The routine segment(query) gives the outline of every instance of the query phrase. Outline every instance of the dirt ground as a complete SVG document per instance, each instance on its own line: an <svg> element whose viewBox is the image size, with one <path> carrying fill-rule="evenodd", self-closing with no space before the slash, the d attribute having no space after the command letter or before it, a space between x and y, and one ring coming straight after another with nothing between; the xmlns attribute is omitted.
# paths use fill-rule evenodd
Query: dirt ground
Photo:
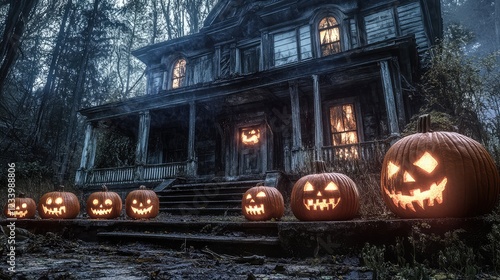
<svg viewBox="0 0 500 280"><path fill-rule="evenodd" d="M372 273L361 266L358 258L352 257L325 256L316 258L299 259L289 258L272 258L261 256L235 256L216 253L208 248L203 249L181 248L177 250L167 249L159 245L134 243L130 244L110 244L67 240L50 232L44 235L34 235L28 232L17 232L15 273L8 273L8 264L4 261L0 264L1 270L0 279L7 279L162 279L372 279ZM5 235L1 236L0 244L7 244ZM3 245L1 255L6 257L7 251Z"/></svg>

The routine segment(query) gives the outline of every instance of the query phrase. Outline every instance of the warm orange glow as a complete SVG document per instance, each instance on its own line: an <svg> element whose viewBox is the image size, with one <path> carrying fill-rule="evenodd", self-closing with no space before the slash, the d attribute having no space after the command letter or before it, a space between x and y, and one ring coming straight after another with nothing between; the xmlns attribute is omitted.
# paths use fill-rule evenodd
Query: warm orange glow
<svg viewBox="0 0 500 280"><path fill-rule="evenodd" d="M178 88L183 85L183 82L185 78L186 72L186 60L182 59L179 59L176 63L173 69L172 82L172 87L173 89Z"/></svg>
<svg viewBox="0 0 500 280"><path fill-rule="evenodd" d="M427 152L425 152L423 156L413 164L416 166L417 166L422 169L428 173L431 173L437 167L438 163L435 159L434 157Z"/></svg>
<svg viewBox="0 0 500 280"><path fill-rule="evenodd" d="M404 182L415 182L415 180L409 173L405 171L404 176L403 174L403 178Z"/></svg>
<svg viewBox="0 0 500 280"><path fill-rule="evenodd" d="M391 178L399 171L400 167L396 165L391 162L390 161L387 167L388 173L388 177Z"/></svg>
<svg viewBox="0 0 500 280"><path fill-rule="evenodd" d="M261 191L262 192L260 192L255 196L257 197L261 197L259 198L266 197L266 194L265 193Z"/></svg>
<svg viewBox="0 0 500 280"><path fill-rule="evenodd" d="M330 182L325 189L327 191L333 191L338 190L338 186L333 182Z"/></svg>
<svg viewBox="0 0 500 280"><path fill-rule="evenodd" d="M255 144L259 143L260 135L260 131L257 129L253 129L249 130L243 130L242 134L241 135L243 144Z"/></svg>
<svg viewBox="0 0 500 280"><path fill-rule="evenodd" d="M304 186L304 191L307 192L314 191L314 188L311 183L307 182L306 183Z"/></svg>
<svg viewBox="0 0 500 280"><path fill-rule="evenodd" d="M394 204L404 209L408 208L414 212L416 211L412 203L415 202L423 209L427 206L434 206L436 201L437 204L441 204L443 201L443 192L445 189L447 182L447 178L445 178L438 184L434 183L431 185L429 190L423 192L419 189L414 189L410 191L410 195L404 195L401 193L390 192L386 189L385 191ZM423 202L427 199L427 205Z"/></svg>

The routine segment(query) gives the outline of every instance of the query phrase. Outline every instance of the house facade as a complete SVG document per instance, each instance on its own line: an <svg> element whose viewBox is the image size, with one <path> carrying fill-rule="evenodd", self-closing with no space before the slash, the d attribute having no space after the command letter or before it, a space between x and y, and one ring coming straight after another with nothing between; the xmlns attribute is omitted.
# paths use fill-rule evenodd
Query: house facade
<svg viewBox="0 0 500 280"><path fill-rule="evenodd" d="M267 172L278 170L290 174L304 173L312 160L322 160L331 165L348 162L373 160L378 150L387 148L390 139L397 137L412 115L417 112L419 102L414 96L413 86L418 79L426 59L425 53L443 33L439 0L391 0L371 1L333 0L329 1L309 0L284 1L280 0L249 1L245 0L220 0L205 21L199 33L143 47L132 53L146 65L147 91L143 96L80 110L86 120L86 132L80 167L76 176L76 184L82 187L139 183L160 184L166 179L181 176L187 178L233 180L240 178L263 178ZM119 139L123 149L107 150L110 139Z"/></svg>

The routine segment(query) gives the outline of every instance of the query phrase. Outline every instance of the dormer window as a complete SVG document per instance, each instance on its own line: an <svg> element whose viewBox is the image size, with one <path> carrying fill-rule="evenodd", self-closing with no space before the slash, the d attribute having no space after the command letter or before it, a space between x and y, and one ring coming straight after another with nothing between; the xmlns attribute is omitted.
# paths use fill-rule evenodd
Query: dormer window
<svg viewBox="0 0 500 280"><path fill-rule="evenodd" d="M339 25L337 21L334 17L329 16L322 19L319 24L318 29L320 41L321 56L326 56L337 53L341 51L340 42L340 29Z"/></svg>
<svg viewBox="0 0 500 280"><path fill-rule="evenodd" d="M172 87L170 88L175 89L184 86L186 74L186 60L184 59L178 59L174 65L172 72Z"/></svg>

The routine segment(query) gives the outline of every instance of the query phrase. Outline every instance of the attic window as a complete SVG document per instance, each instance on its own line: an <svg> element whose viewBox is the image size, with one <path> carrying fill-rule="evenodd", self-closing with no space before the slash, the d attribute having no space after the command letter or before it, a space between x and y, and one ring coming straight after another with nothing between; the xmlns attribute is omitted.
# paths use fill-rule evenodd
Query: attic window
<svg viewBox="0 0 500 280"><path fill-rule="evenodd" d="M321 56L326 56L340 52L340 30L339 25L337 21L334 17L325 17L320 21L318 29L320 40Z"/></svg>
<svg viewBox="0 0 500 280"><path fill-rule="evenodd" d="M175 89L180 87L184 85L186 74L186 60L184 59L180 59L178 60L177 60L173 68L172 75L172 89Z"/></svg>

